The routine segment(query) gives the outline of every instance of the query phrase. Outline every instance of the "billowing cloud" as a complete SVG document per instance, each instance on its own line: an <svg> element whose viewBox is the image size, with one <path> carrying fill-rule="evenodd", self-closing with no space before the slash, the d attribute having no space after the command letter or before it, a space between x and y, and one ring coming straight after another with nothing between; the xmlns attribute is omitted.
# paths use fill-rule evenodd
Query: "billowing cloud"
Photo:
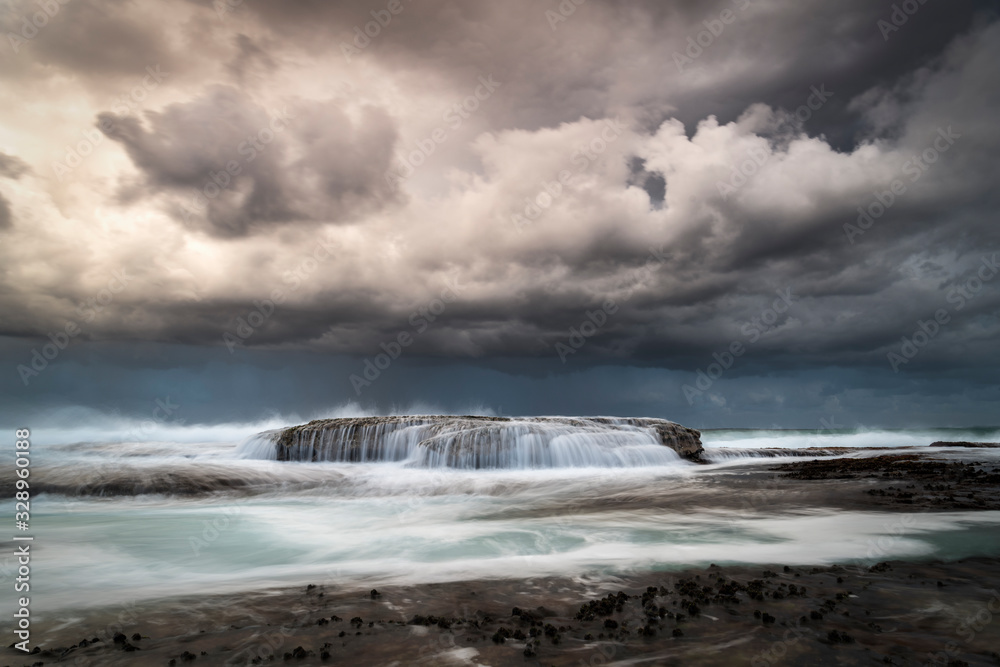
<svg viewBox="0 0 1000 667"><path fill-rule="evenodd" d="M343 222L378 208L395 193L384 177L396 133L390 118L380 108L364 107L355 122L334 102L312 102L293 109L286 105L270 113L233 87L217 87L186 104L173 104L161 112L147 112L148 129L135 117L116 118L111 112L99 115L97 124L109 137L123 144L137 168L146 176L140 187L127 189L126 198L154 197L165 191L178 194L171 201L172 214L189 226L222 237L241 236L262 225L303 221Z"/></svg>
<svg viewBox="0 0 1000 667"><path fill-rule="evenodd" d="M406 333L409 358L525 368L602 364L695 373L737 342L749 350L736 374L839 367L885 371L976 367L998 353L1000 282L989 275L1000 247L996 223L1000 22L986 2L925 3L901 18L889 2L801 3L793 7L769 0L473 4L448 3L179 3L118 9L100 0L74 0L32 32L20 23L36 6L18 2L3 26L22 38L0 68L8 89L0 115L0 192L2 337L33 338L79 323L79 341L178 343L230 355L231 348L340 355L363 362ZM913 361L903 347L937 315L941 323ZM76 24L94 27L85 39L66 37Z"/></svg>
<svg viewBox="0 0 1000 667"><path fill-rule="evenodd" d="M17 179L30 169L26 163L15 156L7 155L0 151L0 177L11 179ZM9 201L0 194L0 230L8 228L12 225L12 213Z"/></svg>
<svg viewBox="0 0 1000 667"><path fill-rule="evenodd" d="M29 170L28 166L24 161L17 157L0 152L0 177L13 179L17 179L23 174Z"/></svg>

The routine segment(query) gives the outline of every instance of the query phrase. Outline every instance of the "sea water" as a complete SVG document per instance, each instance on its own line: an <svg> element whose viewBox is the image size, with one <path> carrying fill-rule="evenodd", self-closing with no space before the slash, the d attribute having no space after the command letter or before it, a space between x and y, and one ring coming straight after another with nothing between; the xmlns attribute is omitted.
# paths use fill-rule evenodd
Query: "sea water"
<svg viewBox="0 0 1000 667"><path fill-rule="evenodd" d="M478 470L442 466L410 457L367 463L274 461L252 428L187 429L180 426L156 440L75 438L69 430L47 441L44 432L33 436L31 599L36 612L111 604L178 595L196 595L308 584L358 588L497 577L584 576L731 563L814 564L927 557L948 558L1000 553L1000 512L887 513L842 511L824 507L760 508L750 513L689 503L707 484L774 464L774 459L755 458L754 449L785 447L791 455L806 447L855 447L852 456L873 455L866 447L925 447L935 440L999 440L997 432L947 430L855 432L763 431L707 431L702 438L711 459L726 447L743 452L736 458L701 466L674 456L585 457L577 440L572 454L542 466ZM0 561L0 586L9 587L17 575L9 539ZM997 461L997 450L941 450L941 456ZM629 435L619 446L645 448L651 444ZM11 517L13 501L0 503Z"/></svg>

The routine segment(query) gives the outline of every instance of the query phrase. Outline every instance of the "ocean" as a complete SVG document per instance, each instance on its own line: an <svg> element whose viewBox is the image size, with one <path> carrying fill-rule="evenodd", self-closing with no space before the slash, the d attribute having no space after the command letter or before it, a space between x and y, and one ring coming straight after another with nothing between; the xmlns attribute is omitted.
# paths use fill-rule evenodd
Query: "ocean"
<svg viewBox="0 0 1000 667"><path fill-rule="evenodd" d="M952 558L1000 553L1000 512L883 512L860 505L847 509L774 489L770 469L776 462L801 460L805 448L852 448L841 456L863 457L887 453L873 448L926 448L936 440L1000 441L997 429L853 430L709 430L702 433L708 464L694 464L675 455L613 457L576 455L513 468L463 469L408 459L361 463L276 461L257 432L278 427L277 423L212 427L161 426L137 439L135 429L103 434L85 430L37 431L32 437L32 604L36 614L176 596L256 590L313 583L356 588L476 579L563 576L583 578L672 569L703 564L874 562L887 559ZM938 456L958 460L998 460L1000 450L935 449ZM0 583L8 587L17 573L10 542L0 563ZM13 501L4 501L5 511L13 515Z"/></svg>

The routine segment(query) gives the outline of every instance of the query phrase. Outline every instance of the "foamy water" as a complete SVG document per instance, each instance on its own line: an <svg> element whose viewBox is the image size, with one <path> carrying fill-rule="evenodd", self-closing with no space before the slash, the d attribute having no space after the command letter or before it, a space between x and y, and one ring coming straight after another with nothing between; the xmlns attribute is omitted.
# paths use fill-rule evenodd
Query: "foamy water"
<svg viewBox="0 0 1000 667"><path fill-rule="evenodd" d="M832 429L810 430L770 430L724 429L702 431L702 442L707 447L748 448L760 448L777 447L795 449L815 447L823 448L844 447L924 447L939 441L1000 442L1000 429L990 428L961 429L956 428L935 429Z"/></svg>
<svg viewBox="0 0 1000 667"><path fill-rule="evenodd" d="M738 466L768 466L775 460L745 458L706 466L689 463L671 455L654 461L634 459L626 467L594 458L591 465L484 470L418 466L405 459L381 463L285 462L246 457L252 446L224 436L209 442L190 442L186 436L165 441L50 444L33 437L32 481L47 492L32 497L32 606L39 611L107 604L173 595L198 594L310 583L352 586L443 581L488 577L520 577L625 572L713 563L822 563L931 556L952 557L1000 552L1000 513L919 513L901 525L901 515L810 507L781 512L760 508L750 513L692 506L688 500ZM705 446L751 450L762 447L925 446L934 440L987 440L982 432L889 432L876 434L730 431L704 433ZM957 450L941 455L996 460L995 450ZM15 570L11 557L0 560L0 585L9 586ZM623 439L620 446L650 446Z"/></svg>

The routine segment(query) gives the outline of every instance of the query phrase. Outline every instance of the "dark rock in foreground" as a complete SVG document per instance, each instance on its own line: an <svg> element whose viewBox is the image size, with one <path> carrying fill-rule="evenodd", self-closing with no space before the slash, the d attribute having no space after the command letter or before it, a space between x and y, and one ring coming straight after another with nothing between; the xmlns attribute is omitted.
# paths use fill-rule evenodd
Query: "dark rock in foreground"
<svg viewBox="0 0 1000 667"><path fill-rule="evenodd" d="M127 631L141 630L142 651L131 652L112 639L107 613L95 612L38 633L44 664L171 665L331 664L352 666L489 664L498 667L577 667L581 665L747 665L754 667L793 665L994 665L1000 660L1000 624L993 619L1000 608L1000 559L972 558L954 562L850 562L832 566L772 565L694 567L680 571L642 573L600 582L538 577L529 581L488 580L383 588L378 599L328 580L314 586L194 599L167 600L144 605Z"/></svg>

